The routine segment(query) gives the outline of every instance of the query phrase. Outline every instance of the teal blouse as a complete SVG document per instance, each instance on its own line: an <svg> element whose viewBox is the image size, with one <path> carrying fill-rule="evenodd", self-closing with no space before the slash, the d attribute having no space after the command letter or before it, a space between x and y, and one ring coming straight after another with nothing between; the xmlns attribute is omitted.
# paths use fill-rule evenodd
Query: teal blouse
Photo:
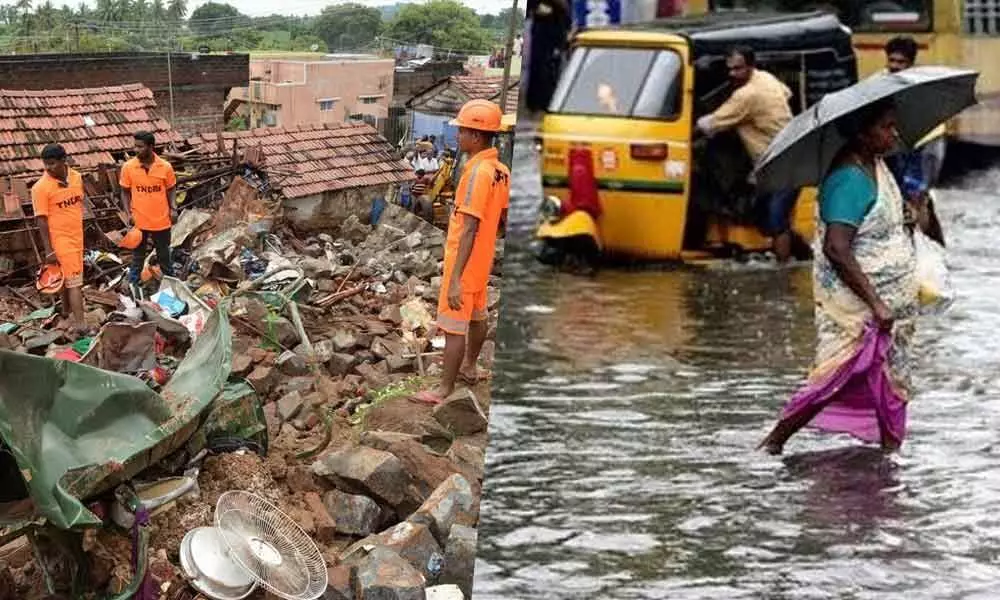
<svg viewBox="0 0 1000 600"><path fill-rule="evenodd" d="M859 227L875 203L877 196L877 186L870 176L858 165L844 165L833 170L822 183L819 191L820 217L826 225L837 223Z"/></svg>

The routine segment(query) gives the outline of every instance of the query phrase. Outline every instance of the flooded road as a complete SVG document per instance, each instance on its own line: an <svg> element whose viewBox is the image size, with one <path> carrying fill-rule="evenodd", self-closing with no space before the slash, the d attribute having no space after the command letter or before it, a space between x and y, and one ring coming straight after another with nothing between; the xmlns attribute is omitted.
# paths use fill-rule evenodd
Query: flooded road
<svg viewBox="0 0 1000 600"><path fill-rule="evenodd" d="M809 268L700 270L606 271L591 279L555 273L531 260L515 232L508 244L504 296L474 597L480 599L607 598L611 599L870 598L996 599L1000 570L1000 284L1000 261L994 248L1000 233L1000 198L953 191L941 195L938 209L946 228L959 298L947 315L922 322L916 394L910 409L910 432L901 457L890 461L846 438L822 437L807 431L791 441L782 460L753 452L812 361L814 339ZM522 145L518 151L512 225L530 225L538 193L537 175L522 168L530 154Z"/></svg>

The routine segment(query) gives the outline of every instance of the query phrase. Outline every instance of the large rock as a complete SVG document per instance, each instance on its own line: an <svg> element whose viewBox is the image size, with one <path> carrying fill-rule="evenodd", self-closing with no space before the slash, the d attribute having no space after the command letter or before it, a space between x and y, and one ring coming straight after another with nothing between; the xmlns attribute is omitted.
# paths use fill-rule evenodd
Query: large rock
<svg viewBox="0 0 1000 600"><path fill-rule="evenodd" d="M349 565L353 568L352 585L354 593L354 600L425 600L424 579L421 573L391 549L383 546L376 546L363 555L364 549L349 559Z"/></svg>
<svg viewBox="0 0 1000 600"><path fill-rule="evenodd" d="M461 389L453 394L440 405L434 409L433 415L436 420L457 436L471 435L486 430L488 422L471 390Z"/></svg>
<svg viewBox="0 0 1000 600"><path fill-rule="evenodd" d="M477 545L477 529L456 524L452 529L445 547L444 564L438 580L438 584L453 584L458 586L466 597L471 598Z"/></svg>
<svg viewBox="0 0 1000 600"><path fill-rule="evenodd" d="M283 421L289 421L299 415L305 402L301 394L297 390L287 394L280 399L277 404L277 410Z"/></svg>
<svg viewBox="0 0 1000 600"><path fill-rule="evenodd" d="M383 387L388 384L389 378L388 366L385 360L375 364L367 363L361 363L355 367L355 371L362 376L367 384L372 388L378 388Z"/></svg>
<svg viewBox="0 0 1000 600"><path fill-rule="evenodd" d="M332 490L323 495L323 502L326 510L335 523L337 531L346 534L362 536L368 536L377 530L381 519L382 510L378 503L366 496L345 493L338 490Z"/></svg>
<svg viewBox="0 0 1000 600"><path fill-rule="evenodd" d="M334 376L344 376L350 373L357 363L357 359L355 355L346 353L336 352L331 355L330 359L326 363L329 370Z"/></svg>
<svg viewBox="0 0 1000 600"><path fill-rule="evenodd" d="M328 581L327 590L321 598L324 600L354 600L354 594L352 586L352 568L347 565L341 564L327 568L328 574Z"/></svg>
<svg viewBox="0 0 1000 600"><path fill-rule="evenodd" d="M478 482L482 482L484 476L485 466L485 454L482 449L474 445L458 440L453 443L446 453L446 457L461 470L466 477L470 477Z"/></svg>
<svg viewBox="0 0 1000 600"><path fill-rule="evenodd" d="M338 352L348 352L358 346L358 340L356 335L352 330L342 328L334 331L334 332L331 338L334 348Z"/></svg>
<svg viewBox="0 0 1000 600"><path fill-rule="evenodd" d="M273 390L279 379L280 375L275 367L265 366L262 365L257 367L248 375L247 380L258 394L262 398L267 398Z"/></svg>
<svg viewBox="0 0 1000 600"><path fill-rule="evenodd" d="M413 485L407 496L407 503L400 507L404 513L408 514L419 507L445 480L459 471L448 459L416 441L408 440L395 443L390 446L389 451L396 456L405 470L410 475Z"/></svg>
<svg viewBox="0 0 1000 600"><path fill-rule="evenodd" d="M375 449L360 446L325 455L313 464L313 470L315 474L332 480L336 484L339 480L349 485L363 490L394 506L403 502L409 479L402 461L393 454Z"/></svg>
<svg viewBox="0 0 1000 600"><path fill-rule="evenodd" d="M315 525L315 536L320 543L328 544L334 541L338 528L333 518L329 513L324 502L320 497L318 493L310 492L305 495L304 499L306 506L310 512Z"/></svg>
<svg viewBox="0 0 1000 600"><path fill-rule="evenodd" d="M328 260L319 258L303 258L299 264L306 276L315 279L327 279L333 276L337 266Z"/></svg>
<svg viewBox="0 0 1000 600"><path fill-rule="evenodd" d="M380 450L389 452L393 444L409 441L420 441L419 437L412 434L389 431L374 430L363 432L360 437L360 441L363 445Z"/></svg>
<svg viewBox="0 0 1000 600"><path fill-rule="evenodd" d="M286 351L279 356L276 363L279 370L284 374L291 377L304 376L310 374L310 369L306 359L292 351Z"/></svg>
<svg viewBox="0 0 1000 600"><path fill-rule="evenodd" d="M447 478L430 496L410 519L417 522L425 522L439 543L443 546L447 543L452 527L463 513L468 514L472 510L475 500L472 489L468 481L458 473Z"/></svg>
<svg viewBox="0 0 1000 600"><path fill-rule="evenodd" d="M465 596L460 588L456 585L441 585L430 587L425 590L427 600L465 600Z"/></svg>
<svg viewBox="0 0 1000 600"><path fill-rule="evenodd" d="M355 244L363 242L371 234L372 229L369 225L361 223L357 215L352 214L340 225L340 237Z"/></svg>
<svg viewBox="0 0 1000 600"><path fill-rule="evenodd" d="M362 547L368 544L375 544L382 545L393 550L420 572L427 581L434 581L438 576L442 567L444 557L442 549L428 527L424 524L404 521L387 530L356 543Z"/></svg>
<svg viewBox="0 0 1000 600"><path fill-rule="evenodd" d="M276 341L282 346L286 348L291 348L298 344L300 340L296 329L292 323L286 318L278 316L270 320L262 322L259 327L262 331L266 333L268 338Z"/></svg>

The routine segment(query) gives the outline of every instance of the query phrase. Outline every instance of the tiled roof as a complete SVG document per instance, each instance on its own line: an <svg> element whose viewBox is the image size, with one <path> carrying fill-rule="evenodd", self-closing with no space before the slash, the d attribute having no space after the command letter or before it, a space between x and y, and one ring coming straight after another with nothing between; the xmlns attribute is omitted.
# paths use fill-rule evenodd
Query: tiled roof
<svg viewBox="0 0 1000 600"><path fill-rule="evenodd" d="M505 107L503 107L505 113L516 113L518 110L519 88L519 81L508 88L508 90ZM497 94L489 99L494 102L499 103L500 101L500 93L499 90Z"/></svg>
<svg viewBox="0 0 1000 600"><path fill-rule="evenodd" d="M465 102L475 99L485 99L498 102L502 86L502 77L483 77L463 75L464 76L453 76L439 82L416 95L408 104L411 108L420 111L438 114L456 114ZM507 111L516 110L516 92L511 103L511 94L508 94ZM509 90L516 90L519 82L517 78L512 77Z"/></svg>
<svg viewBox="0 0 1000 600"><path fill-rule="evenodd" d="M116 162L111 154L131 150L134 146L133 134L142 129L156 134L157 143L176 142L182 138L157 113L152 91L140 83L110 87L37 91L0 90L0 175L36 174L44 168L38 156L46 144L56 142L64 146L76 168L84 170Z"/></svg>
<svg viewBox="0 0 1000 600"><path fill-rule="evenodd" d="M394 159L392 146L369 125L360 123L329 123L277 128L261 128L248 131L222 133L226 147L230 149L235 138L240 150L259 145L266 159L266 167L292 173L280 183L282 193L287 198L299 198L327 192L404 182L415 178L412 168L406 161ZM217 137L204 135L188 140L195 146L210 151L218 146Z"/></svg>

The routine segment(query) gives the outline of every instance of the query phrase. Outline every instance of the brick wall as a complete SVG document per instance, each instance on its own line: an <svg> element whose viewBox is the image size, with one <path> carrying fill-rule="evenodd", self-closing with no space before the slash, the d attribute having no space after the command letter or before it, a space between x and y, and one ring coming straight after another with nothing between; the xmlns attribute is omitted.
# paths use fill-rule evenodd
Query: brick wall
<svg viewBox="0 0 1000 600"><path fill-rule="evenodd" d="M36 90L68 88L98 87L131 83L141 83L153 90L161 116L170 120L169 83L166 53L99 53L95 54L52 54L0 56L0 85L7 89L25 89ZM247 83L249 76L249 55L200 55L195 59L188 53L174 53L171 57L170 75L173 81L174 115L173 127L183 134L199 132L215 132L223 123L224 102L230 89Z"/></svg>

